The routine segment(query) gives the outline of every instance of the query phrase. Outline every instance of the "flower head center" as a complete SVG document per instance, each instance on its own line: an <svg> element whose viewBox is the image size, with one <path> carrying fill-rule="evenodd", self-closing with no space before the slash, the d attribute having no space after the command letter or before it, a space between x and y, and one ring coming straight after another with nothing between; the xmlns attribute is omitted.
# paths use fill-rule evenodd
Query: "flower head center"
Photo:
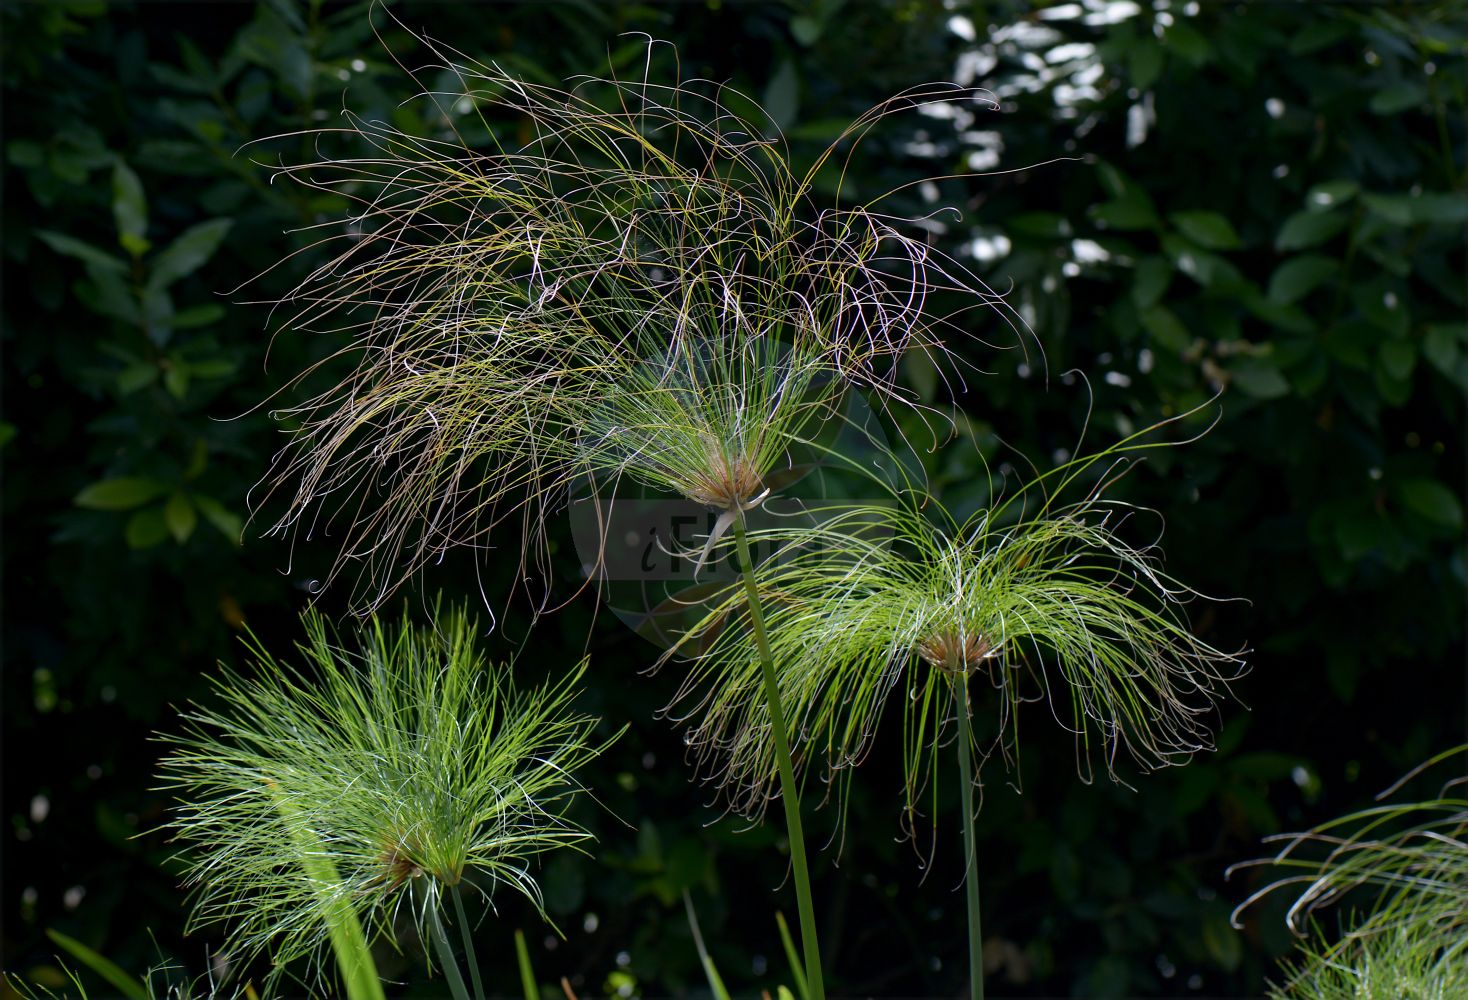
<svg viewBox="0 0 1468 1000"><path fill-rule="evenodd" d="M710 447L704 467L691 476L687 488L687 495L691 499L721 510L736 510L747 506L749 500L763 491L763 478L754 462L741 453L732 455L720 448Z"/></svg>
<svg viewBox="0 0 1468 1000"><path fill-rule="evenodd" d="M994 651L987 639L979 634L949 630L934 633L919 641L917 650L922 659L930 665L947 674L959 677L967 676L976 670L980 663L991 656Z"/></svg>

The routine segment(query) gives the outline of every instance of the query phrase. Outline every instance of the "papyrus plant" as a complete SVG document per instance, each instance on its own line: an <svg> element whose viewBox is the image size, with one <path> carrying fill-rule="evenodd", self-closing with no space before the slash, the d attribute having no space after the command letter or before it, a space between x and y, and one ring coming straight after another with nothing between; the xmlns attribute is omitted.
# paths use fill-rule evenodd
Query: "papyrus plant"
<svg viewBox="0 0 1468 1000"><path fill-rule="evenodd" d="M530 864L542 852L583 843L589 835L564 815L577 786L573 774L605 745L593 741L594 719L569 708L584 662L548 688L515 692L503 667L492 667L474 647L475 623L461 611L439 614L432 629L372 620L349 636L338 637L315 612L305 615L306 640L297 647L305 666L289 666L252 643L255 664L249 673L226 669L215 679L212 703L186 711L184 733L163 738L171 748L161 765L163 787L179 795L169 828L180 843L193 898L190 928L225 925L224 954L239 965L266 956L273 964L269 985L278 985L289 964L300 958L317 983L328 944L352 1000L383 996L366 944L411 930L434 946L455 997L469 996L447 935L445 916L460 924L475 995L484 994L460 897L465 890L488 896L501 886L542 904Z"/></svg>
<svg viewBox="0 0 1468 1000"><path fill-rule="evenodd" d="M1128 453L1155 446L1155 426L1099 454L1076 460L959 519L915 485L905 485L870 503L835 504L815 513L817 524L761 532L782 554L758 567L752 588L728 588L667 658L692 653L674 711L688 720L690 741L736 808L755 814L764 808L777 768L767 700L759 697L765 659L772 662L799 764L815 768L839 790L868 751L886 703L895 691L903 707L906 820L911 828L925 796L937 807L933 765L942 745L955 743L962 799L973 991L982 997L982 962L972 800L977 766L990 750L976 739L970 716L981 712L1007 757L1018 747L1017 710L1023 700L1044 700L1057 721L1074 733L1083 777L1098 759L1114 778L1114 759L1124 752L1144 769L1180 762L1209 745L1207 719L1240 661L1195 636L1182 612L1193 591L1164 573L1156 541L1133 541L1139 512L1104 496ZM1078 501L1063 500L1088 471L1108 458L1116 461Z"/></svg>
<svg viewBox="0 0 1468 1000"><path fill-rule="evenodd" d="M347 377L282 414L297 426L269 482L285 496L280 534L336 529L346 540L334 574L350 569L368 606L378 603L407 575L455 545L488 546L491 531L507 519L518 521L521 580L548 580L547 517L566 503L571 485L591 477L607 499L623 477L717 509L717 535L732 527L744 546L744 514L769 496L768 478L854 386L891 401L895 360L910 351L945 352L942 335L965 312L997 303L973 277L875 205L818 204L811 191L823 170L838 176L856 141L893 110L972 96L944 84L904 94L860 116L804 170L797 170L773 121L750 102L709 83L586 78L567 89L543 86L431 46L459 85L454 93L424 95L442 110L443 133L421 138L357 118L317 137L324 159L283 169L290 178L345 195L357 208L342 232L324 241L340 249L287 299L287 328L336 335L352 365ZM796 784L789 766L772 663L763 658L812 994L823 996ZM328 155L341 142L366 144L369 155ZM941 310L930 305L936 293L953 298Z"/></svg>
<svg viewBox="0 0 1468 1000"><path fill-rule="evenodd" d="M1435 798L1413 802L1389 801L1405 784L1431 768L1443 769L1455 757L1461 768L1468 746L1461 746L1431 758L1380 795L1380 805L1346 815L1305 832L1269 838L1283 846L1273 857L1235 868L1267 866L1287 873L1249 897L1233 914L1236 927L1241 912L1267 895L1299 893L1285 915L1289 927L1303 938L1299 956L1289 965L1285 982L1272 988L1271 1000L1441 1000L1468 995L1468 799L1462 794L1468 778L1459 773L1444 782ZM1329 906L1340 912L1341 933L1332 935L1317 918Z"/></svg>
<svg viewBox="0 0 1468 1000"><path fill-rule="evenodd" d="M335 572L350 571L368 607L384 599L405 576L455 545L482 546L497 523L517 513L527 568L549 575L543 545L547 514L567 502L567 486L590 473L630 477L728 511L756 501L794 436L827 413L850 385L893 396L893 360L910 351L945 352L942 335L963 312L998 302L973 276L873 205L818 205L811 189L879 119L897 109L966 97L957 87L938 86L901 95L858 118L805 170L797 172L775 124L744 97L737 114L716 86L585 78L567 90L528 83L496 67L440 53L460 90L422 96L439 104L445 131L427 139L359 118L317 136L319 149L371 149L281 168L288 178L346 196L355 209L311 251L328 256L283 303L285 331L326 333L341 349L325 365L350 364L350 374L323 390L305 372L298 381L318 391L306 401L277 411L294 429L265 488L285 504L273 530L288 537L334 529L344 536ZM928 304L934 293L963 293L939 312Z"/></svg>

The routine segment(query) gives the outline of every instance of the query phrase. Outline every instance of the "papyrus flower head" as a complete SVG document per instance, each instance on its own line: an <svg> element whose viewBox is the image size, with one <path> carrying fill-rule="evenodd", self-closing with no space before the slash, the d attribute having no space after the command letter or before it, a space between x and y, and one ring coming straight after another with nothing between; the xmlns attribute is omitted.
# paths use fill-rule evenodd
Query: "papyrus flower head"
<svg viewBox="0 0 1468 1000"><path fill-rule="evenodd" d="M783 136L753 103L705 82L580 78L563 89L528 83L499 68L443 55L459 86L454 94L428 94L451 124L442 136L421 138L360 118L319 140L365 143L370 150L282 169L292 179L345 195L356 206L342 233L322 241L338 250L285 301L287 331L320 331L339 338L351 373L283 414L295 427L268 481L286 506L273 529L290 537L335 531L343 540L337 572L352 566L368 607L383 599L405 576L454 545L484 546L492 528L511 514L522 517L520 552L543 577L545 515L565 502L569 485L585 475L631 477L712 505L746 504L780 461L790 438L830 412L836 397L853 386L895 399L894 362L911 351L942 354L945 330L968 332L961 314L999 301L963 268L926 244L921 232L866 205L820 204L812 188L878 120L897 109L973 95L944 85L901 95L856 119L807 171L796 173Z"/></svg>
<svg viewBox="0 0 1468 1000"><path fill-rule="evenodd" d="M225 671L216 681L212 706L189 710L185 734L164 738L172 749L160 766L164 787L180 794L169 828L180 843L193 900L190 929L225 925L225 953L239 965L268 953L280 974L295 958L321 958L334 914L350 914L372 934L392 936L403 919L423 928L446 891L462 884L489 894L502 885L541 904L531 865L545 851L583 843L589 835L564 815L577 786L573 772L600 751L591 734L597 720L569 709L584 662L551 687L515 693L504 668L491 666L474 647L475 625L465 614L441 614L434 629L371 620L360 631L340 639L315 612L305 616L307 639L297 649L306 666L287 666L256 645L252 672Z"/></svg>
<svg viewBox="0 0 1468 1000"><path fill-rule="evenodd" d="M916 488L902 488L875 502L833 505L792 529L774 528L765 533L782 554L757 570L769 642L798 759L839 786L868 751L889 695L903 702L907 812L916 811L954 701L951 688L958 685L1006 754L1017 746L1016 711L1023 701L1046 700L1056 720L1073 733L1084 778L1098 760L1113 775L1117 755L1129 754L1142 769L1180 762L1209 745L1208 720L1226 683L1241 667L1237 656L1214 648L1193 633L1182 608L1195 593L1164 573L1156 544L1134 542L1136 510L1105 499L1104 482L1079 501L1061 505L1052 475L959 520ZM671 711L688 724L690 745L738 812L758 813L772 793L775 765L744 595L733 586L713 600L705 616L663 660L687 653L686 680ZM1102 456L1088 456L1057 472L1071 481Z"/></svg>

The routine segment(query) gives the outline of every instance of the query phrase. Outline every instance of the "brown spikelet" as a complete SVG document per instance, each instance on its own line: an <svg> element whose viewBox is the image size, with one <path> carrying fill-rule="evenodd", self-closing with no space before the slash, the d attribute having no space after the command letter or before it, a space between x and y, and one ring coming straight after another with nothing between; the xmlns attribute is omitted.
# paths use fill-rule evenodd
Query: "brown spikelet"
<svg viewBox="0 0 1468 1000"><path fill-rule="evenodd" d="M993 651L987 639L977 634L956 632L949 630L933 634L918 643L918 652L924 661L946 674L960 677L969 675L976 670L980 663L989 657Z"/></svg>

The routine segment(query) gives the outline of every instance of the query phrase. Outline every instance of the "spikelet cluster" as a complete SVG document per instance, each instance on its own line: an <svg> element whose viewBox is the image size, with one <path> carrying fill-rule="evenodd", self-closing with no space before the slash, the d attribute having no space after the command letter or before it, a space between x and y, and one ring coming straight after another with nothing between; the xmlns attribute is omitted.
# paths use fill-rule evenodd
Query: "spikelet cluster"
<svg viewBox="0 0 1468 1000"><path fill-rule="evenodd" d="M193 897L190 931L223 923L229 928L222 951L238 967L269 953L278 974L299 957L319 972L333 911L349 914L372 936L394 937L408 926L422 932L445 892L457 886L489 894L501 885L541 903L531 864L544 851L585 842L587 833L564 816L577 786L572 773L601 750L591 739L596 720L567 707L586 664L582 663L549 688L515 693L504 670L491 667L474 648L475 623L460 611L440 613L432 630L373 620L344 641L314 612L305 616L307 638L297 649L307 667L287 666L256 645L250 674L226 670L215 680L214 707L185 712L186 732L164 739L171 748L160 769L163 786L180 797L168 826L179 843Z"/></svg>
<svg viewBox="0 0 1468 1000"><path fill-rule="evenodd" d="M1088 780L1098 760L1114 779L1116 757L1126 755L1143 769L1182 762L1206 746L1215 703L1242 666L1238 655L1215 649L1191 631L1183 607L1196 594L1162 572L1157 545L1128 542L1134 510L1108 501L1099 487L1079 502L1063 505L1044 493L1044 478L961 521L915 487L892 492L884 502L833 505L818 514L819 526L764 533L781 555L756 571L781 692L800 762L840 788L866 754L890 696L903 702L907 815L915 815L953 711L955 686L1006 755L1017 747L1016 712L1022 701L1045 700L1057 721L1076 735L1079 768ZM776 772L745 596L733 586L712 601L698 625L663 660L686 655L686 680L669 712L686 723L693 751L738 812L757 814L767 805ZM1055 471L1072 479L1104 457L1141 445L1125 444Z"/></svg>
<svg viewBox="0 0 1468 1000"><path fill-rule="evenodd" d="M854 386L894 399L893 362L911 351L943 354L943 330L965 331L962 313L1001 301L961 266L926 245L921 232L868 206L817 206L812 183L887 114L927 103L971 99L968 92L941 85L903 94L861 116L805 171L797 173L779 129L751 101L707 83L583 78L562 89L527 82L500 68L436 49L459 91L423 95L441 104L449 130L433 138L412 137L380 122L357 119L317 139L321 149L365 144L370 155L332 155L281 170L290 179L347 196L356 208L340 231L321 240L337 250L283 302L286 331L323 333L342 346L326 365L349 367L349 375L278 414L294 428L257 501L284 505L273 531L290 538L333 531L344 540L335 573L351 568L362 604L375 607L409 574L456 545L483 547L495 525L518 514L525 567L545 579L545 517L566 502L569 487L588 474L612 481L623 475L688 498L731 509L758 496L794 436L831 413L834 398Z"/></svg>

